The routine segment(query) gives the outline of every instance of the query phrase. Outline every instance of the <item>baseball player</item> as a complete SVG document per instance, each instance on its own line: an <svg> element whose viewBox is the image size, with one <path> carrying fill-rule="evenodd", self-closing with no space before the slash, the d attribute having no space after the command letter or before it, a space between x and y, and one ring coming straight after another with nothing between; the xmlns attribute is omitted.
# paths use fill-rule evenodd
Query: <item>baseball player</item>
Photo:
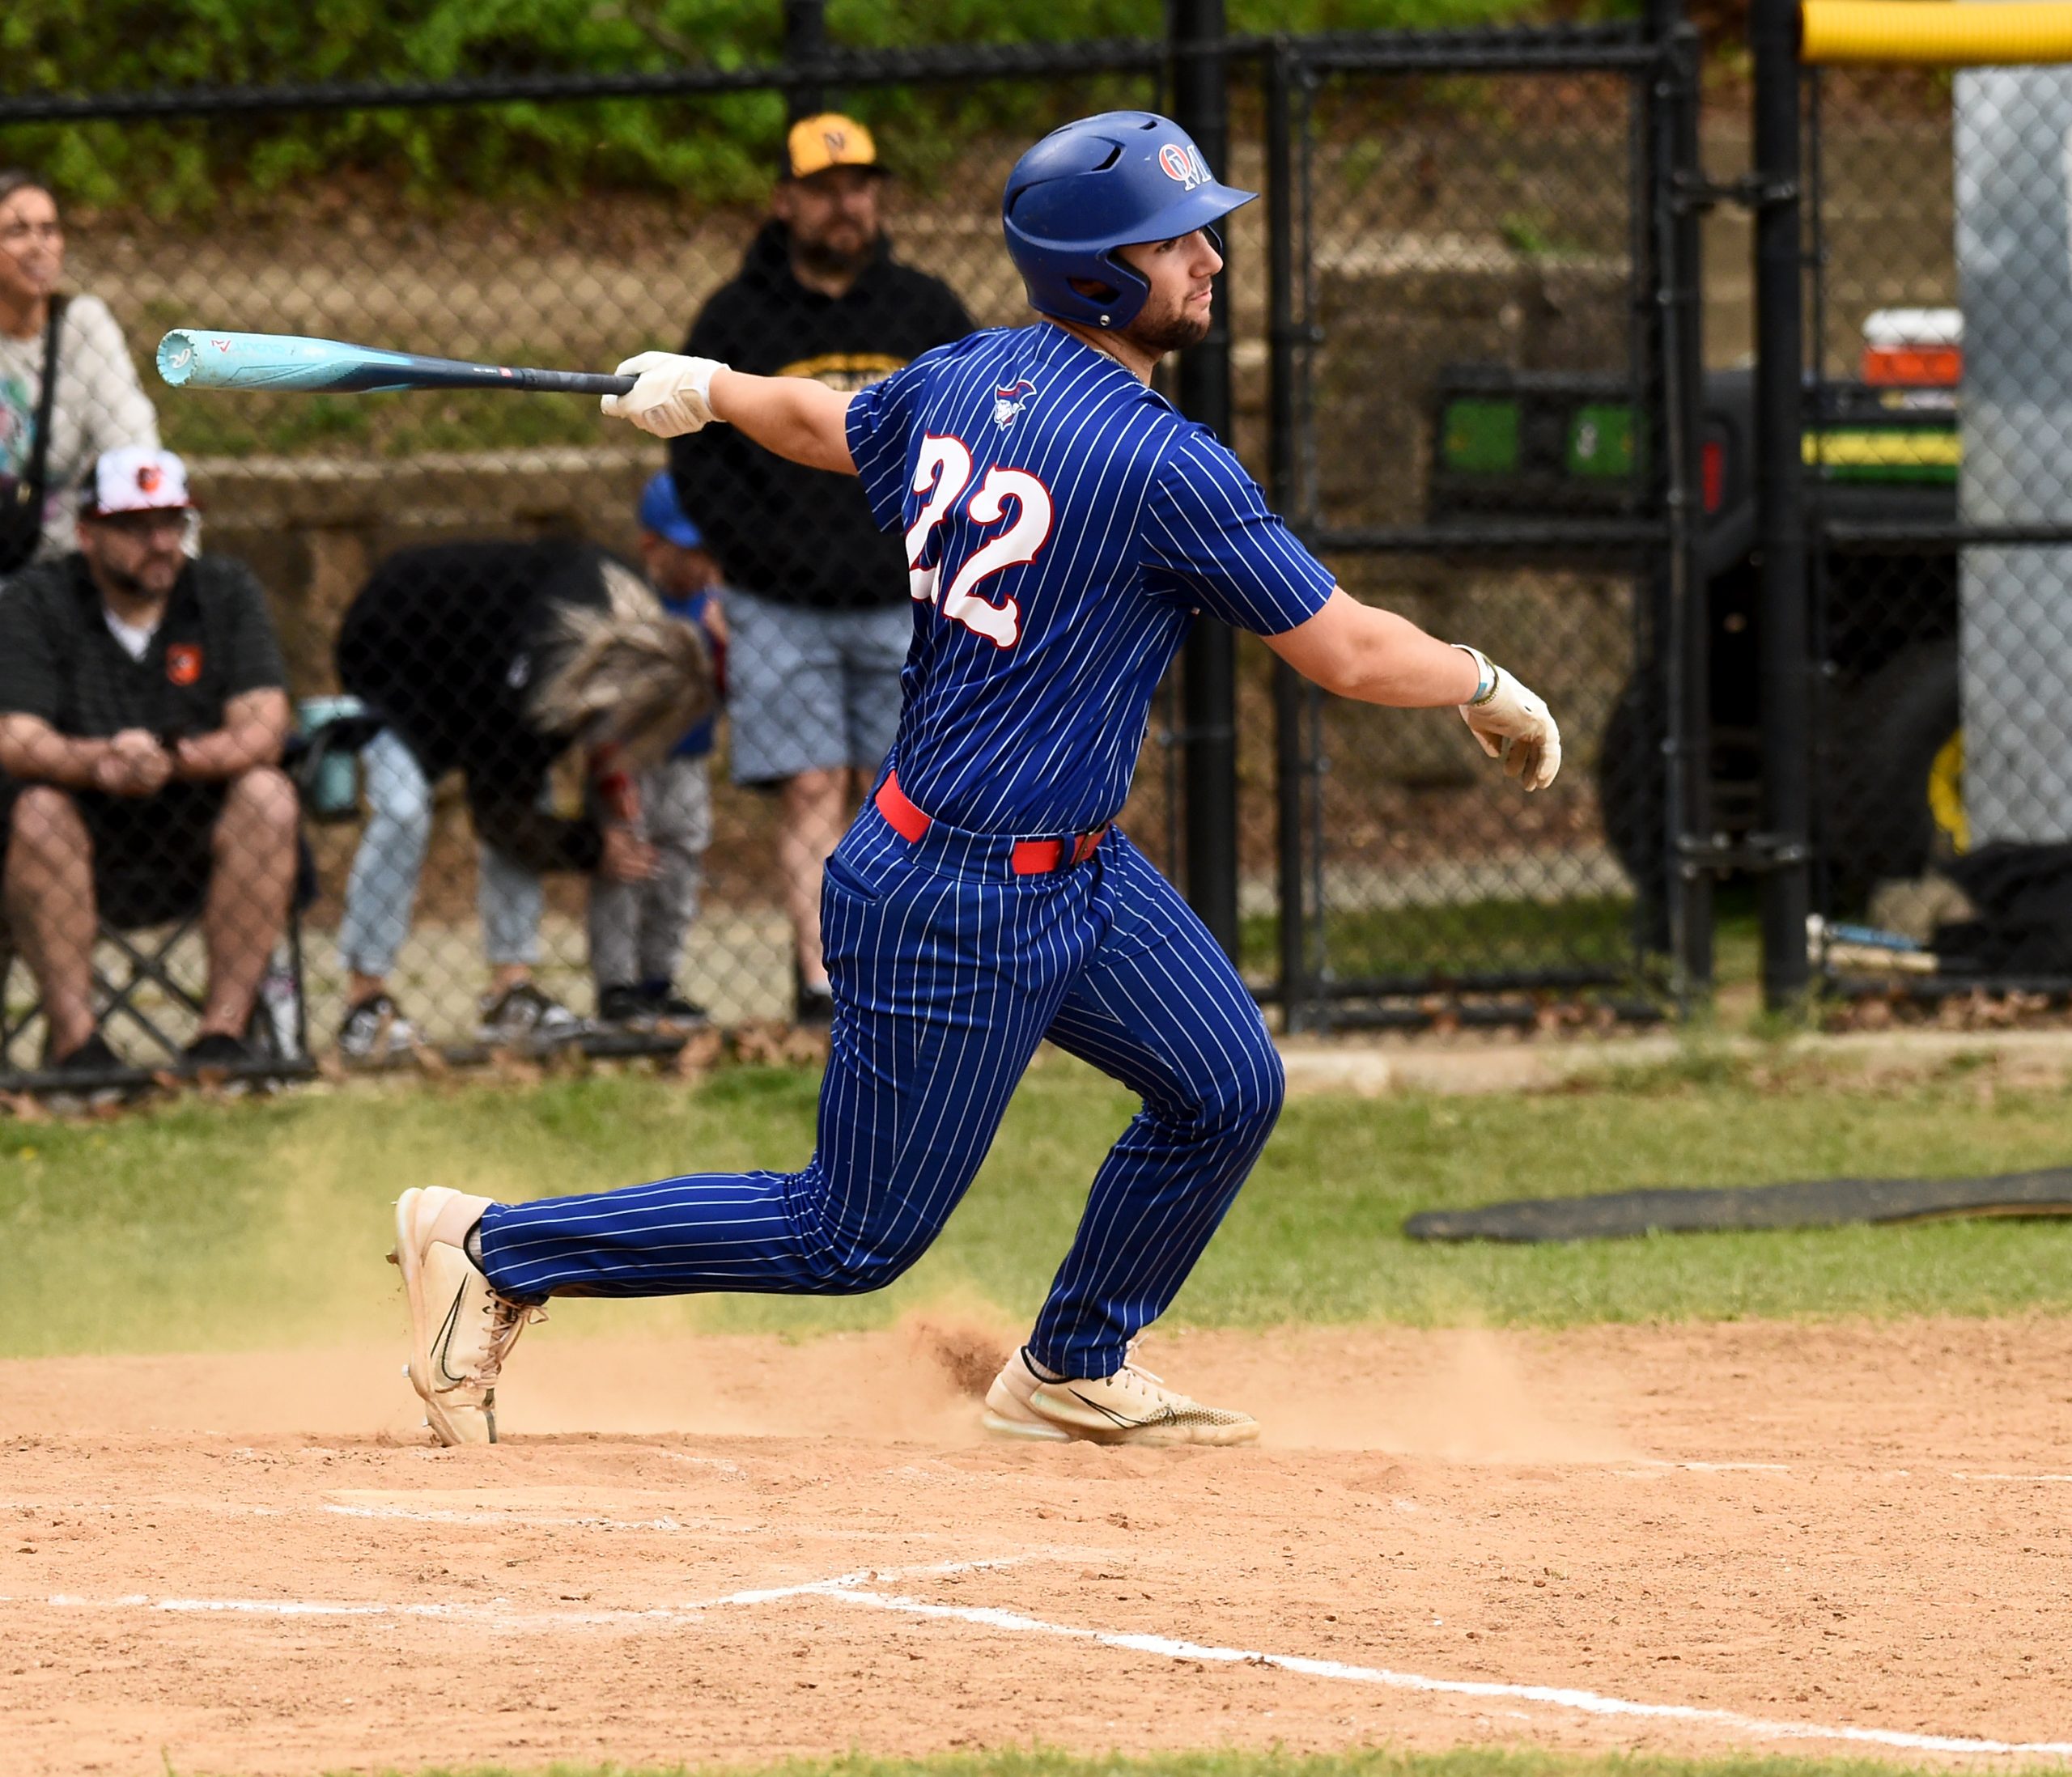
<svg viewBox="0 0 2072 1777"><path fill-rule="evenodd" d="M1096 1173L1081 1227L1030 1335L988 1391L987 1427L1032 1439L1231 1444L1257 1436L1248 1414L1196 1402L1131 1363L1131 1342L1170 1304L1256 1160L1282 1103L1283 1068L1254 1000L1195 914L1110 821L1125 799L1154 689L1199 611L1254 630L1293 667L1335 693L1394 706L1458 706L1476 740L1530 790L1550 783L1560 765L1559 733L1543 703L1483 655L1351 599L1287 531L1229 451L1148 387L1159 358L1205 337L1220 256L1213 225L1255 195L1218 183L1191 139L1161 116L1119 111L1072 123L1039 142L1013 169L1003 198L1005 238L1038 320L969 336L851 395L801 379L747 377L711 360L644 352L620 367L639 380L604 409L663 437L723 422L792 460L858 475L880 524L904 534L915 626L897 741L873 792L825 867L822 929L836 1007L814 1156L798 1172L694 1173L614 1192L507 1205L437 1187L406 1191L396 1207L396 1249L412 1312L411 1377L442 1442L494 1441L494 1386L517 1336L549 1296L737 1291L847 1294L885 1287L925 1252L978 1169L1020 1075L1046 1037L1131 1086L1143 1105Z"/></svg>

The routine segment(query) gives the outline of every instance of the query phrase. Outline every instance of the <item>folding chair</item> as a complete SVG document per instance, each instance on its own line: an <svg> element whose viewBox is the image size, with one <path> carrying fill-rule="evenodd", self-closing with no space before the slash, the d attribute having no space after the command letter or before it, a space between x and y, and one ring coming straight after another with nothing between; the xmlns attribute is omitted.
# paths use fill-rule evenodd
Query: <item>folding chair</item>
<svg viewBox="0 0 2072 1777"><path fill-rule="evenodd" d="M200 1017L204 999L182 978L176 953L184 941L197 934L204 908L200 901L169 922L127 927L103 914L97 917L92 974L96 1027L105 1032L122 1024L142 1035L155 1051L146 1062L121 1070L108 1080L49 1072L41 1067L43 1007L40 991L25 962L17 975L13 967L19 957L4 922L0 920L0 1084L18 1090L88 1089L104 1085L134 1085L180 1059L183 1039L166 1027L168 1014ZM312 865L307 847L299 840L298 882L282 935L260 983L246 1033L253 1058L226 1070L235 1077L265 1079L305 1076L314 1070L308 1056L300 914ZM17 998L17 979L27 990Z"/></svg>
<svg viewBox="0 0 2072 1777"><path fill-rule="evenodd" d="M92 971L97 1028L125 1024L148 1040L156 1066L180 1060L182 1041L166 1026L166 1015L200 1016L203 999L180 973L176 952L198 929L206 889L168 918L125 922L120 908L98 907ZM227 1070L235 1078L270 1079L304 1076L315 1071L308 1054L301 914L316 896L314 860L307 841L298 833L295 883L282 935L262 978L246 1031L253 1058ZM40 1068L41 996L26 965L19 973L27 994L15 997L15 952L3 914L0 913L0 1085L19 1090L79 1089L137 1084L151 1077L154 1066L125 1068L108 1080L53 1074ZM380 724L357 707L326 709L317 722L292 736L282 760L304 811L321 821L340 819L336 766L363 746Z"/></svg>

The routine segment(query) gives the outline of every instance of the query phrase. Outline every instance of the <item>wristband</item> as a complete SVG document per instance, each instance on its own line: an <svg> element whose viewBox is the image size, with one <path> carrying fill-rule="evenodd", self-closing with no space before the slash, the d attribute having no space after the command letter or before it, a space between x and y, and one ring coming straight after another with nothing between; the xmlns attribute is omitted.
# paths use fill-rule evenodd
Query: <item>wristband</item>
<svg viewBox="0 0 2072 1777"><path fill-rule="evenodd" d="M1470 645L1454 643L1454 647L1468 654L1477 664L1478 679L1475 693L1465 706L1472 707L1487 703L1495 695L1499 677L1499 670L1486 655Z"/></svg>

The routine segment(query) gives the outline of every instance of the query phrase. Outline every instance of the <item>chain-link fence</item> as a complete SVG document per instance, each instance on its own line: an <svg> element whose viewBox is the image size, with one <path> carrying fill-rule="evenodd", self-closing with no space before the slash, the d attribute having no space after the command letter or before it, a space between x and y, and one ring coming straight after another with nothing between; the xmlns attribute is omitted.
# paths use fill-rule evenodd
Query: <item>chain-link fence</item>
<svg viewBox="0 0 2072 1777"><path fill-rule="evenodd" d="M132 369L171 324L253 329L391 345L468 360L605 369L639 349L695 350L751 369L858 388L933 346L1025 312L994 221L1004 172L1034 135L1087 111L1161 100L1157 60L1125 47L1072 73L945 85L882 80L843 88L840 119L789 136L777 87L714 101L759 201L673 193L588 166L576 189L439 194L352 171L163 219L128 206L63 212L62 189L26 188L13 207L50 212L70 306L61 337L45 535L7 595L10 615L58 651L8 701L59 730L135 731L139 774L31 787L30 808L61 798L83 816L57 844L59 872L15 884L10 1008L16 1068L73 1050L96 1010L119 1061L164 1065L213 1028L271 1051L334 1049L350 1058L569 1040L620 1051L698 1024L824 1016L817 872L891 741L911 619L904 563L849 481L783 464L723 432L667 448L599 422L592 398L554 395L175 393ZM163 440L191 474L200 551L159 626L126 670L104 555L155 520L128 512L71 526L79 480L104 448ZM224 881L243 866L223 807L273 772L219 773L190 789L175 741L223 732L257 692L299 792L285 839L298 881L284 897L271 829L258 887ZM235 165L253 126L232 107L149 129L203 165ZM439 114L426 131L435 151L463 153L470 131L523 134L526 110L482 102ZM1159 857L1168 833L1162 749L1125 818ZM680 624L702 634L725 711L685 722L702 667ZM40 385L39 344L0 336L1 369L18 392ZM0 163L54 147L49 129L21 129ZM78 703L83 672L114 687L105 707ZM254 635L242 651L219 629L219 604ZM122 888L134 866L163 890L141 899ZM135 992L123 985L178 931ZM344 107L341 135L379 115Z"/></svg>
<svg viewBox="0 0 2072 1777"><path fill-rule="evenodd" d="M902 563L850 483L783 465L721 430L666 450L601 425L588 397L465 391L384 395L174 392L135 368L170 326L227 327L353 340L469 359L597 370L656 347L859 388L937 342L1026 312L996 222L1004 172L1029 140L1075 115L1167 96L1162 45L830 61L827 121L788 134L785 75L574 83L543 78L428 91L6 103L0 161L56 165L0 200L0 469L41 498L42 535L0 599L0 758L10 800L2 1071L253 1065L578 1041L595 1052L673 1046L690 1027L824 1016L817 870L891 738L911 611ZM1238 689L1240 945L1248 977L1296 1021L1431 1015L1430 995L1472 995L1506 1019L1638 986L1660 908L1662 713L1645 690L1663 579L1663 398L1645 34L1594 29L1234 44L1230 176L1268 195L1233 219L1233 442L1355 592L1492 650L1551 698L1570 736L1562 784L1529 804L1492 787L1454 715L1386 717L1294 695L1249 643ZM1178 755L1188 737L1170 690L1157 708L1124 824L1169 872L1182 863ZM148 204L118 193L151 156L179 172ZM43 298L58 291L55 380L44 375Z"/></svg>
<svg viewBox="0 0 2072 1777"><path fill-rule="evenodd" d="M1934 997L1989 988L2064 990L2072 982L2072 778L2055 719L2072 652L2072 511L2063 469L2072 421L2072 282L2068 278L2066 131L2072 127L2072 72L2061 67L1964 69L1835 66L1807 72L1811 350L1805 451L1811 558L1815 571L1818 896L1828 923L1828 973L1839 992L1887 994L1895 970L1909 991Z"/></svg>
<svg viewBox="0 0 2072 1777"><path fill-rule="evenodd" d="M1493 796L1450 711L1400 715L1300 694L1304 761L1315 779L1304 812L1306 966L1295 990L1313 1022L1391 1024L1647 1013L1648 951L1667 946L1662 885L1667 851L1658 625L1667 537L1662 522L1665 422L1647 106L1659 58L1639 32L1603 31L1503 45L1434 70L1375 47L1297 64L1299 385L1289 506L1348 589L1446 636L1477 639L1499 653L1561 714L1567 765L1553 789L1526 802Z"/></svg>

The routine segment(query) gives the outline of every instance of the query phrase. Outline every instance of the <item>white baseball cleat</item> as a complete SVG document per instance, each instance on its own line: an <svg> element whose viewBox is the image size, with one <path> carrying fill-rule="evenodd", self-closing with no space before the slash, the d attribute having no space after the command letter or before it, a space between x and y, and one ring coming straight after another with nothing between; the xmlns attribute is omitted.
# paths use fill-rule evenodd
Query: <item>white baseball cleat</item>
<svg viewBox="0 0 2072 1777"><path fill-rule="evenodd" d="M1255 1419L1240 1411L1207 1406L1165 1385L1159 1378L1129 1362L1109 1378L1047 1380L1030 1367L1024 1351L1017 1350L988 1389L984 1423L989 1431L1002 1435L1061 1441L1076 1439L1106 1444L1233 1445L1255 1441L1260 1430Z"/></svg>
<svg viewBox="0 0 2072 1777"><path fill-rule="evenodd" d="M464 1241L490 1201L441 1187L407 1190L395 1205L395 1245L389 1256L402 1273L410 1311L412 1337L411 1359L406 1373L426 1406L427 1423L440 1444L495 1444L495 1387L503 1364L527 1323L546 1317L544 1310L499 1295L466 1253Z"/></svg>

